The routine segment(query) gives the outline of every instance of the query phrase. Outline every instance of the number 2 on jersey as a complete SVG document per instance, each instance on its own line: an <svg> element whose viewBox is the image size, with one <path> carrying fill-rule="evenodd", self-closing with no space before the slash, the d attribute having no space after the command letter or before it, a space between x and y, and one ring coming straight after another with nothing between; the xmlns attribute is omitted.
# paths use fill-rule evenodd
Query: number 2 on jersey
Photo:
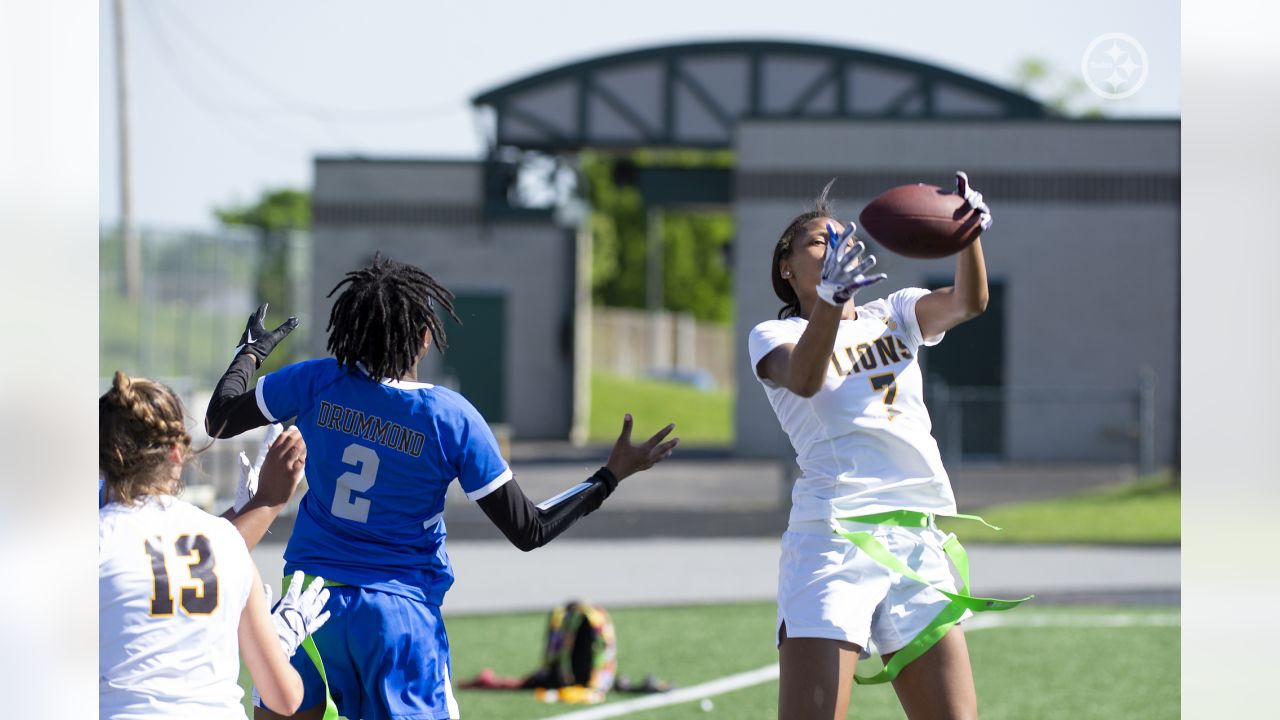
<svg viewBox="0 0 1280 720"><path fill-rule="evenodd" d="M884 403L886 406L886 411L890 420L902 412L892 406L897 394L896 379L892 372L870 376L868 379L874 391L885 390Z"/></svg>
<svg viewBox="0 0 1280 720"><path fill-rule="evenodd" d="M358 472L346 472L337 479L331 511L334 516L366 524L372 502L367 498L356 496L355 493L369 491L375 483L380 461L375 451L360 444L352 443L345 448L343 455L343 464L358 466Z"/></svg>

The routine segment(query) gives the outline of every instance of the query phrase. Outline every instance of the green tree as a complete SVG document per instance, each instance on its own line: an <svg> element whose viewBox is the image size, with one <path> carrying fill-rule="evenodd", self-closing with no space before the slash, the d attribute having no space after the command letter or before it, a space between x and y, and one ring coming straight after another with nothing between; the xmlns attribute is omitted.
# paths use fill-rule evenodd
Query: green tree
<svg viewBox="0 0 1280 720"><path fill-rule="evenodd" d="M646 306L647 244L648 210L638 189L628 176L631 167L652 165L696 167L710 165L724 167L732 164L732 153L718 152L641 150L622 158L586 151L578 158L592 208L593 252L592 282L594 303L606 306L642 308ZM733 235L732 216L726 212L665 209L661 216L663 253L663 309L690 313L700 320L727 323L732 318L731 280L725 254Z"/></svg>
<svg viewBox="0 0 1280 720"><path fill-rule="evenodd" d="M586 192L592 208L593 255L592 282L594 303L605 306L642 308L645 304L645 207L636 186L616 183L614 177L618 162L613 158L585 150L579 157L581 172L586 182Z"/></svg>
<svg viewBox="0 0 1280 720"><path fill-rule="evenodd" d="M663 216L664 304L666 309L690 312L699 320L728 324L732 318L732 294L731 277L724 255L733 235L733 219L728 213L688 212L665 212Z"/></svg>
<svg viewBox="0 0 1280 720"><path fill-rule="evenodd" d="M311 200L308 192L289 188L265 189L256 201L243 205L215 208L214 214L221 223L227 226L240 226L253 229L259 237L259 264L256 270L255 292L259 302L270 303L275 310L269 317L269 322L282 320L298 310L289 306L293 301L290 291L288 273L289 236L293 232L309 230L311 225ZM285 343L267 360L266 367L271 369L287 363L300 348L298 343Z"/></svg>
<svg viewBox="0 0 1280 720"><path fill-rule="evenodd" d="M1095 118L1104 116L1101 107L1090 94L1086 84L1077 72L1065 72L1055 68L1044 58L1032 56L1019 61L1013 72L1013 83L1017 89L1042 101L1057 114L1072 117Z"/></svg>

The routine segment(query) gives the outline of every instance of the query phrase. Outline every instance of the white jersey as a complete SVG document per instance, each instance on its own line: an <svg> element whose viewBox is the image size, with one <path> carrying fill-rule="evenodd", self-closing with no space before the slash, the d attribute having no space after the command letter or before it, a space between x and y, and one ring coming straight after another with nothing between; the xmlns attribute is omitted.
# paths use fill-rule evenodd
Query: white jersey
<svg viewBox="0 0 1280 720"><path fill-rule="evenodd" d="M170 496L151 497L129 506L112 502L99 510L99 627L100 717L120 720L166 717L192 719L245 717L239 684L238 628L254 574L247 546L232 524Z"/></svg>
<svg viewBox="0 0 1280 720"><path fill-rule="evenodd" d="M922 339L914 304L930 291L911 287L857 308L857 320L841 320L822 389L807 399L757 375L781 424L796 451L802 474L793 488L790 523L863 515L898 509L908 509L947 514L956 512L953 493L934 438L923 398L923 383L918 357L918 348L939 343L943 334ZM753 373L770 350L798 342L809 321L794 317L760 323L749 334L749 352Z"/></svg>

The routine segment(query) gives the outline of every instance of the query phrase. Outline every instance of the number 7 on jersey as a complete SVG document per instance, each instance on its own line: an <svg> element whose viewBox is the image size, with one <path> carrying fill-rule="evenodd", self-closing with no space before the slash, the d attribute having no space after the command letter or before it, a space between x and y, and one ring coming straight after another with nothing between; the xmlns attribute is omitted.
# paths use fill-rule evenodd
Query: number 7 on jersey
<svg viewBox="0 0 1280 720"><path fill-rule="evenodd" d="M884 390L884 401L886 407L886 411L889 419L894 419L901 411L891 406L896 398L897 391L895 375L891 372L870 376L868 379L874 391Z"/></svg>

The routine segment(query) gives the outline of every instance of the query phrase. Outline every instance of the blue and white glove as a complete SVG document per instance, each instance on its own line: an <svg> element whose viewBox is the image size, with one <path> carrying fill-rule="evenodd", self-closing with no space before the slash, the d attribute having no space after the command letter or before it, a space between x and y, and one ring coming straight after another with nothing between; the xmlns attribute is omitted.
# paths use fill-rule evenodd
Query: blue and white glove
<svg viewBox="0 0 1280 720"><path fill-rule="evenodd" d="M316 577L304 590L305 574L301 571L294 571L288 590L272 612L272 620L282 649L287 657L292 657L303 640L322 626L330 618L330 613L322 610L329 597L329 591L325 588L323 577ZM266 587L268 604L270 603L270 590Z"/></svg>
<svg viewBox="0 0 1280 720"><path fill-rule="evenodd" d="M845 250L846 241L855 232L855 225L850 221L843 233L838 234L831 223L827 223L828 244L820 282L817 287L817 294L821 300L839 308L852 299L857 291L886 279L886 275L882 273L871 276L864 274L876 265L875 255L861 257L866 248L860 240Z"/></svg>
<svg viewBox="0 0 1280 720"><path fill-rule="evenodd" d="M962 197L967 205L979 213L979 224L982 231L986 231L991 227L993 220L991 211L984 201L982 194L971 187L966 173L962 171L956 171L956 194Z"/></svg>
<svg viewBox="0 0 1280 720"><path fill-rule="evenodd" d="M268 426L265 437L254 462L251 465L244 451L240 452L238 458L240 472L233 509L238 514L244 507L257 493L260 470L266 458L271 445L284 430L283 425L276 422Z"/></svg>

